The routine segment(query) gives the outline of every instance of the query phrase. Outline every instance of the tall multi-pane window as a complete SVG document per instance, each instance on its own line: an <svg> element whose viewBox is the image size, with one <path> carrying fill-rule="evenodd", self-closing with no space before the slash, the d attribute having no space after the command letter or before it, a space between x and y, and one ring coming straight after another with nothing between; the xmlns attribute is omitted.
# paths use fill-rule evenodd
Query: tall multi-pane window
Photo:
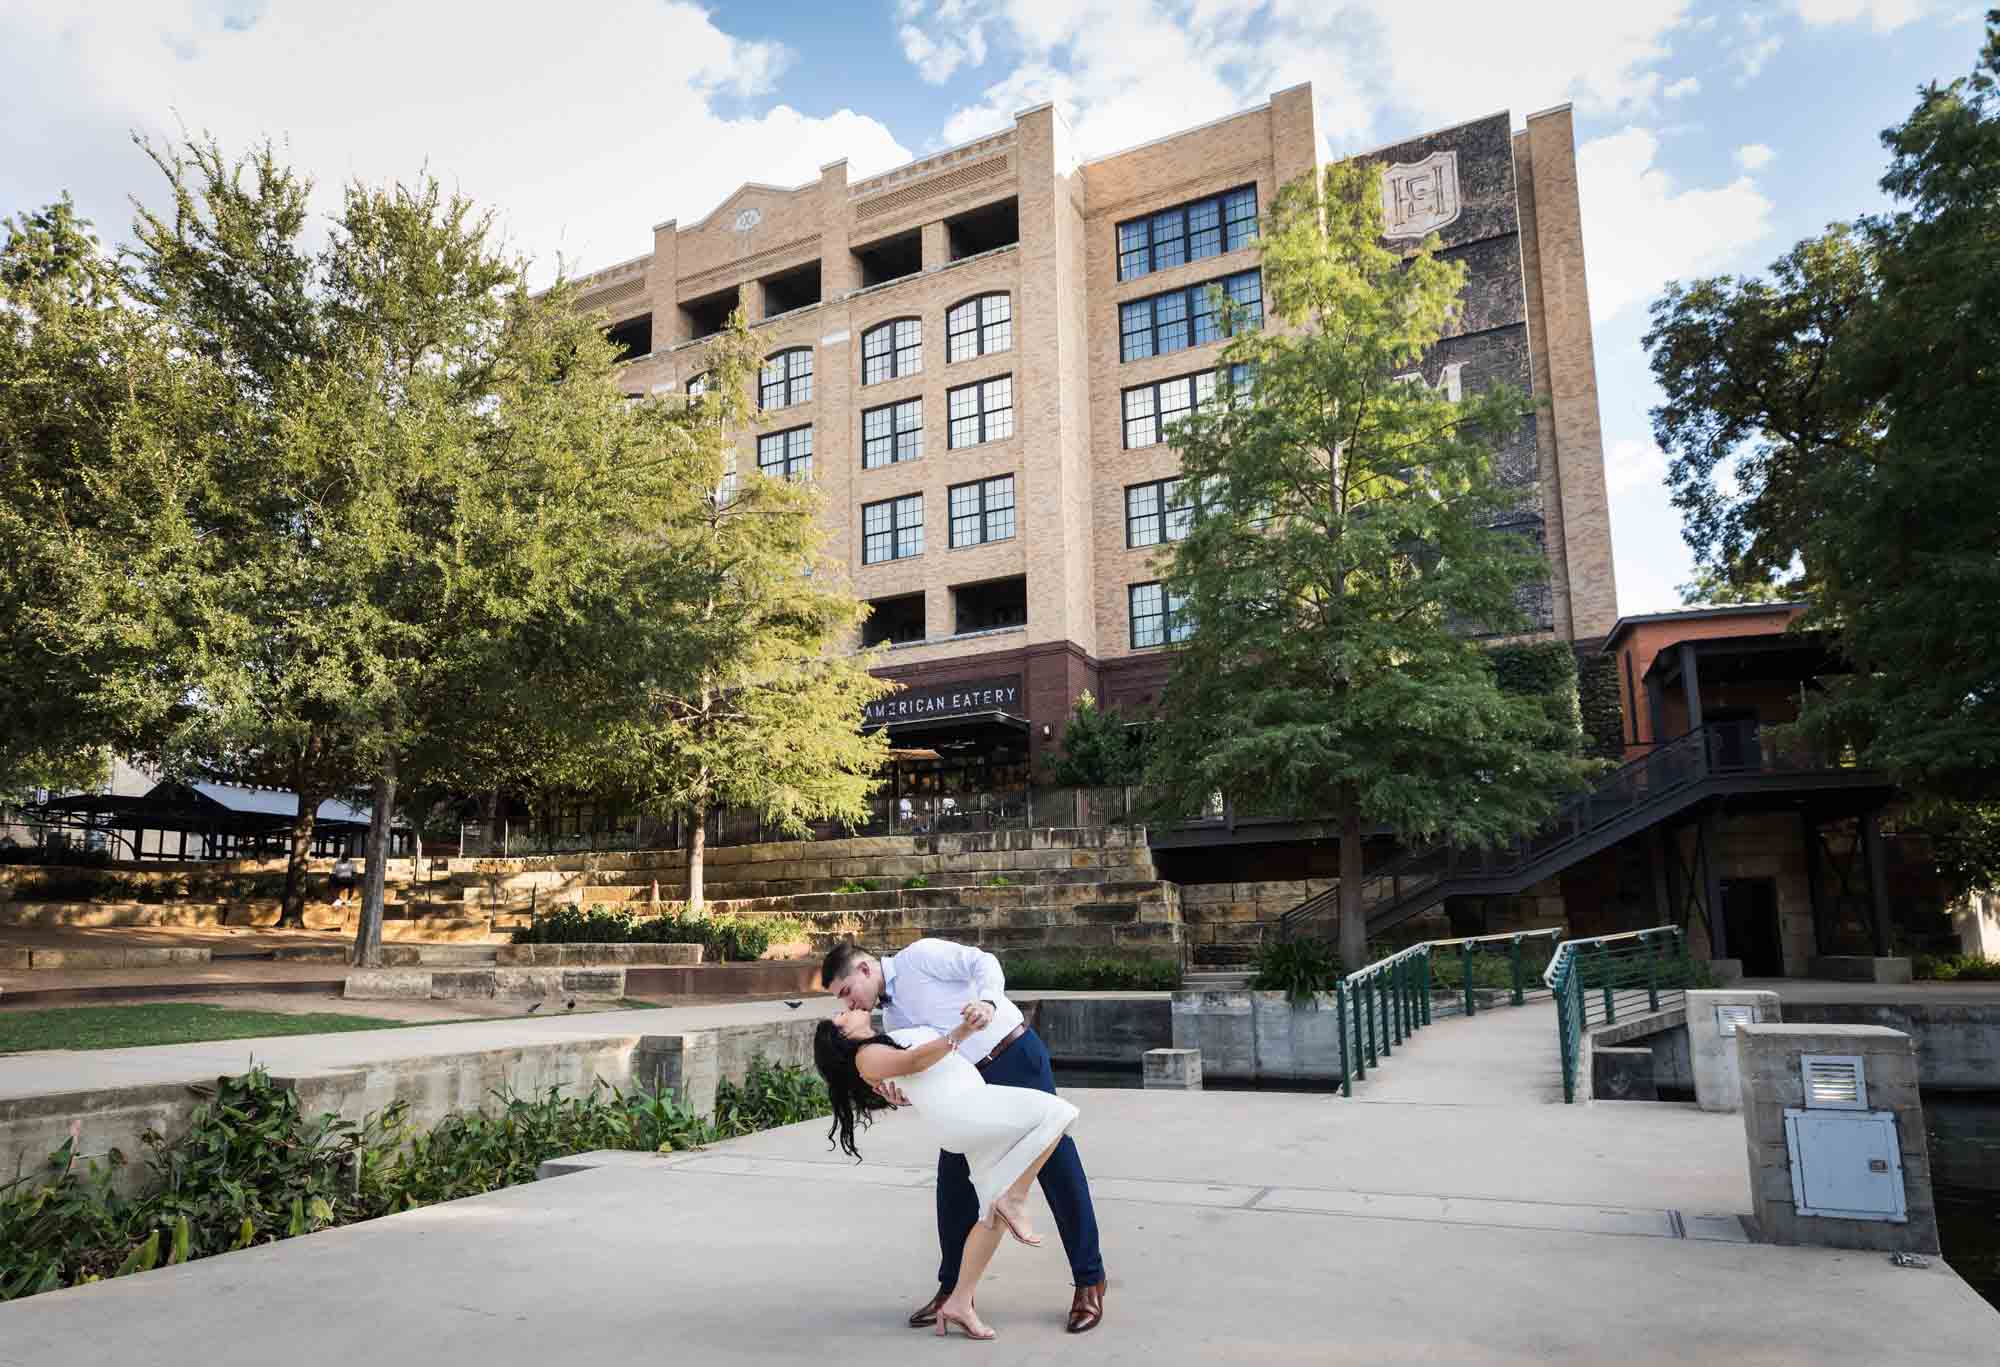
<svg viewBox="0 0 2000 1367"><path fill-rule="evenodd" d="M968 299L947 311L947 329L948 363L1011 349L1011 296L1002 292Z"/></svg>
<svg viewBox="0 0 2000 1367"><path fill-rule="evenodd" d="M949 447L954 449L1011 438L1014 429L1012 379L1010 374L948 391Z"/></svg>
<svg viewBox="0 0 2000 1367"><path fill-rule="evenodd" d="M1166 439L1172 425L1193 411L1209 406L1216 398L1221 373L1218 369L1126 389L1121 396L1124 446L1129 449L1150 446ZM1250 367L1240 362L1228 366L1231 385L1239 390L1247 386Z"/></svg>
<svg viewBox="0 0 2000 1367"><path fill-rule="evenodd" d="M1182 289L1127 302L1120 308L1121 360L1127 362L1217 341L1221 336L1221 317L1210 286L1219 286L1223 294L1245 310L1249 325L1261 323L1261 274L1254 269Z"/></svg>
<svg viewBox="0 0 2000 1367"><path fill-rule="evenodd" d="M1015 533L1016 513L1013 475L1007 475L953 487L949 491L949 544L954 548L1010 539Z"/></svg>
<svg viewBox="0 0 2000 1367"><path fill-rule="evenodd" d="M759 397L760 408L766 410L780 409L809 401L813 395L813 353L811 348L795 348L776 353L766 359L761 367Z"/></svg>
<svg viewBox="0 0 2000 1367"><path fill-rule="evenodd" d="M1136 649L1183 641L1191 635L1192 625L1186 618L1183 595L1169 593L1160 582L1130 585L1128 592L1128 602L1131 647Z"/></svg>
<svg viewBox="0 0 2000 1367"><path fill-rule="evenodd" d="M1129 548L1139 548L1184 539L1192 525L1194 507L1182 479L1174 478L1126 487L1126 543Z"/></svg>
<svg viewBox="0 0 2000 1367"><path fill-rule="evenodd" d="M763 474L796 482L810 479L812 471L812 427L806 426L760 436L758 443L758 466Z"/></svg>
<svg viewBox="0 0 2000 1367"><path fill-rule="evenodd" d="M864 469L871 469L920 458L923 454L922 399L913 399L865 410L862 415Z"/></svg>
<svg viewBox="0 0 2000 1367"><path fill-rule="evenodd" d="M862 334L863 384L872 384L895 378L919 374L922 369L922 331L919 319L899 319L884 323Z"/></svg>
<svg viewBox="0 0 2000 1367"><path fill-rule="evenodd" d="M735 498L739 484L737 457L736 452L732 450L726 455L724 472L716 491L716 499L719 504L726 505Z"/></svg>
<svg viewBox="0 0 2000 1367"><path fill-rule="evenodd" d="M1130 279L1244 247L1258 237L1257 200L1255 186L1243 186L1220 195L1193 201L1118 224L1119 280Z"/></svg>
<svg viewBox="0 0 2000 1367"><path fill-rule="evenodd" d="M924 548L922 494L914 494L863 506L864 564L873 564L920 555Z"/></svg>

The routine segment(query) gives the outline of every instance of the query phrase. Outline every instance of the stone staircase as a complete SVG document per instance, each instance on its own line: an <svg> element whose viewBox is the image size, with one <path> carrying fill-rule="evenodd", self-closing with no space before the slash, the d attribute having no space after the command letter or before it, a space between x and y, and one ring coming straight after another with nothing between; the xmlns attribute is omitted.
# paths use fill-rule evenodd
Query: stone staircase
<svg viewBox="0 0 2000 1367"><path fill-rule="evenodd" d="M1045 829L728 846L709 851L704 871L705 896L712 911L800 918L809 925L816 950L844 937L889 950L933 933L992 949L1180 956L1184 941L1179 888L1157 876L1142 828ZM626 905L680 902L686 894L685 859L678 850L450 860L449 881L461 888L467 915L492 915L498 930L554 905Z"/></svg>

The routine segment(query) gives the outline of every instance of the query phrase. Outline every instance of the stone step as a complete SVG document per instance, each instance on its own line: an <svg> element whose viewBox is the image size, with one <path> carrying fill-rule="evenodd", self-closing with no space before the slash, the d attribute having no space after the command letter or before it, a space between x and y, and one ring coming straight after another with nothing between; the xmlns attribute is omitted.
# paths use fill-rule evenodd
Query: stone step
<svg viewBox="0 0 2000 1367"><path fill-rule="evenodd" d="M1183 976L1183 990L1194 991L1238 991L1247 990L1254 974L1248 971L1233 972L1209 970L1188 972Z"/></svg>

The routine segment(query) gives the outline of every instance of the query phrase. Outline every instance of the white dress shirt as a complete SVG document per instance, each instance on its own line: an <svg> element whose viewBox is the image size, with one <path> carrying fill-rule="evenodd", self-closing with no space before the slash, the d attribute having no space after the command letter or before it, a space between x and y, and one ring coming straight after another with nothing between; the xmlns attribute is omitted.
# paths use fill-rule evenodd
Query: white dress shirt
<svg viewBox="0 0 2000 1367"><path fill-rule="evenodd" d="M997 958L989 952L941 939L927 937L880 961L886 1002L883 1006L884 1025L890 1030L922 1026L947 1034L962 1023L962 1007L969 1001L991 1001L995 1009L990 1024L961 1043L958 1052L977 1065L1024 1019L1021 1010L1005 996L1004 974Z"/></svg>

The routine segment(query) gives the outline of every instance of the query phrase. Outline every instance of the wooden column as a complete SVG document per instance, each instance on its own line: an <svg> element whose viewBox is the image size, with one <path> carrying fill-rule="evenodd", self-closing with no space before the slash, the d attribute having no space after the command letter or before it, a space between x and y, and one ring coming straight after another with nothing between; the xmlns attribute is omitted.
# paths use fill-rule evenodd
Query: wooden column
<svg viewBox="0 0 2000 1367"><path fill-rule="evenodd" d="M1678 647L1681 669L1683 690L1687 703L1690 730L1699 730L1703 724L1703 712L1700 691L1696 653L1693 644L1683 643Z"/></svg>
<svg viewBox="0 0 2000 1367"><path fill-rule="evenodd" d="M1879 823L1879 813L1870 811L1859 818L1868 870L1871 900L1871 927L1876 958L1890 956L1893 941L1882 838Z"/></svg>
<svg viewBox="0 0 2000 1367"><path fill-rule="evenodd" d="M1721 885L1717 859L1719 840L1714 810L1710 808L1703 811L1699 819L1698 835L1701 879L1711 945L1710 958L1723 959L1730 957L1726 921L1723 911Z"/></svg>

